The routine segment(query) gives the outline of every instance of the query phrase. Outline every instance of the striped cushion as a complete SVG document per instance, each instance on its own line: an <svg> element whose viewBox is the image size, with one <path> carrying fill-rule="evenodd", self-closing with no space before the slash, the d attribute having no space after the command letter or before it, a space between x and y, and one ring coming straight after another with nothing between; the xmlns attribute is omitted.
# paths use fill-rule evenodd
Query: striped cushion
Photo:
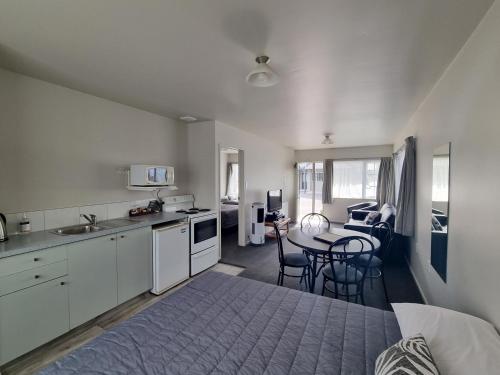
<svg viewBox="0 0 500 375"><path fill-rule="evenodd" d="M401 375L405 374L422 375L439 375L439 372L434 362L427 344L423 336L420 334L402 340L390 347L380 354L376 361L375 370L375 375Z"/></svg>

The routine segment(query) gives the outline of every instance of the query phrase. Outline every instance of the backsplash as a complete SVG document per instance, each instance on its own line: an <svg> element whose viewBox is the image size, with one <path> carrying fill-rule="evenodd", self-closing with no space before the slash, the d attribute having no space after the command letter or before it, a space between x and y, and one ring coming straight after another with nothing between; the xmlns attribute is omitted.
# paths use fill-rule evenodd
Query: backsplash
<svg viewBox="0 0 500 375"><path fill-rule="evenodd" d="M95 214L97 217L97 221L100 221L128 216L129 210L133 208L147 206L151 199L108 203L73 207L50 209L39 211L26 212L26 216L30 219L32 232L52 229L86 222L87 221L79 216L82 214ZM192 206L193 199L193 195L182 195L180 196L172 196L161 198L165 201L164 211L174 211L177 209L188 208ZM22 218L24 213L22 212L5 214L7 222L7 230L9 234L15 234L19 232L19 223Z"/></svg>

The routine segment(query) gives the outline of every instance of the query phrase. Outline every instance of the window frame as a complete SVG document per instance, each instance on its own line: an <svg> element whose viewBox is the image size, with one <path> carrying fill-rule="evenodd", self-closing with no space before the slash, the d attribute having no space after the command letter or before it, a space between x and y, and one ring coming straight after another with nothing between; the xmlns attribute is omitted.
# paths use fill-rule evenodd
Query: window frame
<svg viewBox="0 0 500 375"><path fill-rule="evenodd" d="M335 189L335 172L333 173L332 190L332 199L357 199L376 200L376 193L374 197L367 197L368 168L367 170L368 163L374 162L378 162L378 168L376 168L376 172L377 176L380 168L380 164L381 158L362 158L360 159L339 159L333 160L333 167L335 171L335 163L350 162L362 162L362 170L361 193L362 191L361 197L348 197L336 196L334 195ZM378 180L375 185L375 190L376 192L378 182Z"/></svg>

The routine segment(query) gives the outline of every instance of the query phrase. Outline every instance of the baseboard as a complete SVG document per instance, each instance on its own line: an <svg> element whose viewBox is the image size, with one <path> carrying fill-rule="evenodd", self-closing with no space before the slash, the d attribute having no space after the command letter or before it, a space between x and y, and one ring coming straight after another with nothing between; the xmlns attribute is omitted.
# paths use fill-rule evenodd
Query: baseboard
<svg viewBox="0 0 500 375"><path fill-rule="evenodd" d="M412 277L414 280L425 304L428 304L428 301L424 292L415 275L415 274L407 257L404 257L405 260L412 276Z"/></svg>

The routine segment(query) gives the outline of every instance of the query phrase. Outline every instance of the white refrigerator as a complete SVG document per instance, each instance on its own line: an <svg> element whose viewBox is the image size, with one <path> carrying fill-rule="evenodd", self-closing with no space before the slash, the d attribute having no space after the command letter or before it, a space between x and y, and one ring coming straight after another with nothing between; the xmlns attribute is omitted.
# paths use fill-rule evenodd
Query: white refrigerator
<svg viewBox="0 0 500 375"><path fill-rule="evenodd" d="M158 295L173 287L189 278L189 265L190 261L189 238L189 227L187 223L183 222L181 223L169 224L162 226L153 228L153 286L152 293Z"/></svg>

